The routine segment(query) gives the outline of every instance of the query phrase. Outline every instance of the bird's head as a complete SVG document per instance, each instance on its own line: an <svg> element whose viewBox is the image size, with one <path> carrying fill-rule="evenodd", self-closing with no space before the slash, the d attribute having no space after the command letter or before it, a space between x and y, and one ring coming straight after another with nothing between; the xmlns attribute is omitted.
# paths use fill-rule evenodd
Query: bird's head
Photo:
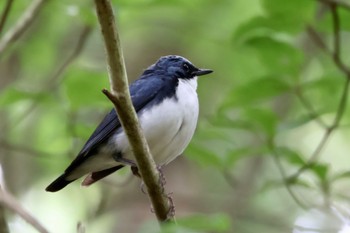
<svg viewBox="0 0 350 233"><path fill-rule="evenodd" d="M159 59L155 64L148 68L148 70L151 70L157 72L161 72L174 77L185 79L189 79L193 78L197 76L205 75L213 72L212 70L208 69L201 69L194 66L190 61L183 57L175 55L167 55L169 56L164 56Z"/></svg>

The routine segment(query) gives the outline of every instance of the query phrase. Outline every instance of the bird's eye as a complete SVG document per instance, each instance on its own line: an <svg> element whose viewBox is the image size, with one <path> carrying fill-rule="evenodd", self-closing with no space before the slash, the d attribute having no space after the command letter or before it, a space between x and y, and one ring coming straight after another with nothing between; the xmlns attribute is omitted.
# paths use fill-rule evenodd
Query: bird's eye
<svg viewBox="0 0 350 233"><path fill-rule="evenodd" d="M191 71L190 70L190 68L188 64L184 63L183 66L184 70L187 72Z"/></svg>

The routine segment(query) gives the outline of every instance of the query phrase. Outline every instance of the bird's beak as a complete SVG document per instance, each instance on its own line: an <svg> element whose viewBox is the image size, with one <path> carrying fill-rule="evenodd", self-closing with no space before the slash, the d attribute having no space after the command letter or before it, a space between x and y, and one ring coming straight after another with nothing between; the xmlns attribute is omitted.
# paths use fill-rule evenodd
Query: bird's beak
<svg viewBox="0 0 350 233"><path fill-rule="evenodd" d="M194 77L195 76L200 76L212 73L213 71L214 70L206 69L199 69L193 72Z"/></svg>

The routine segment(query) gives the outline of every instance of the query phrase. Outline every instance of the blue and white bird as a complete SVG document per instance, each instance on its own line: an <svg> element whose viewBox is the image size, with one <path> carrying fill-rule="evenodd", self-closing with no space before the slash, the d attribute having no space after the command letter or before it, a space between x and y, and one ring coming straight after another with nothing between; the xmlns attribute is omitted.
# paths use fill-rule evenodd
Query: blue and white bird
<svg viewBox="0 0 350 233"><path fill-rule="evenodd" d="M194 133L197 123L199 108L197 93L197 80L198 76L209 74L213 70L205 69L200 69L196 67L189 61L181 56L169 55L160 58L157 62L146 69L138 80L137 80L130 85L130 92L133 105L137 113L139 120L152 155L157 165L162 166L167 164L172 161L183 152L188 145ZM87 175L82 184L87 186L109 175L125 166L130 166L137 169L133 153L114 108L103 120L90 137L78 155L67 168L64 173L49 185L45 191L55 192L63 188L70 183L83 176Z"/></svg>

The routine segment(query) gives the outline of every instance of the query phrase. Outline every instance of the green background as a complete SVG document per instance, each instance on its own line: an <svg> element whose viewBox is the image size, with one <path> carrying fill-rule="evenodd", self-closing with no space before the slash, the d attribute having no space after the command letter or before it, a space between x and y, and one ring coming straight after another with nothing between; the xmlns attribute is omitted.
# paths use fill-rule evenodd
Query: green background
<svg viewBox="0 0 350 233"><path fill-rule="evenodd" d="M208 232L269 233L292 232L308 232L306 228L321 229L325 225L337 232L344 224L348 212L350 167L349 150L349 105L346 101L340 108L342 95L347 96L347 77L337 66L332 58L334 41L332 13L327 5L315 0L132 0L113 0L114 7L130 82L137 79L141 72L163 55L176 54L186 57L199 67L213 69L215 73L199 78L198 92L200 103L200 118L195 136L184 155L163 169L167 180L166 190L172 193L178 226L163 230L167 232ZM44 188L62 172L79 151L102 117L113 106L100 91L109 87L103 42L92 1L51 0L44 4L33 22L17 40L0 53L0 158L6 187L20 202L29 211L52 232L76 232L76 225L80 220L88 232L160 232L147 196L140 191L140 180L131 176L129 169L125 169L87 188L82 188L78 181L57 193L46 193ZM338 6L341 61L350 66L350 32L350 9ZM0 42L11 29L32 1L15 0L6 23L0 35ZM35 232L32 227L10 211L8 215L11 232ZM320 145L322 149L308 169L295 179L289 177L304 166ZM316 32L330 52L323 50L311 32ZM323 214L335 218L327 225L319 216ZM340 120L334 131L331 126L338 115ZM322 137L331 130L330 136L322 143ZM0 9L4 8L6 1L1 1Z"/></svg>

